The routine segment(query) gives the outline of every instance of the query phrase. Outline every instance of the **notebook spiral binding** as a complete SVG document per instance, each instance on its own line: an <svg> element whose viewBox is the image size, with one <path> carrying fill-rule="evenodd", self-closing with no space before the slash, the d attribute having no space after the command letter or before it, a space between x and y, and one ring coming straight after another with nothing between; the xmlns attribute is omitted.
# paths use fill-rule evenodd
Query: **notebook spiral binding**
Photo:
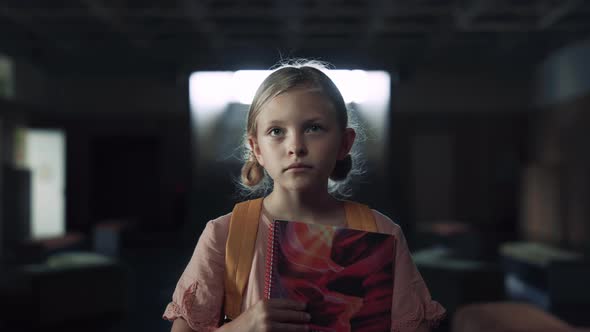
<svg viewBox="0 0 590 332"><path fill-rule="evenodd" d="M273 221L269 227L267 246L266 257L265 273L264 282L264 299L270 299L271 297L274 279L273 278L273 269L276 264L278 260L278 256L275 250L278 246L277 241L279 241L278 231L280 227L278 221Z"/></svg>

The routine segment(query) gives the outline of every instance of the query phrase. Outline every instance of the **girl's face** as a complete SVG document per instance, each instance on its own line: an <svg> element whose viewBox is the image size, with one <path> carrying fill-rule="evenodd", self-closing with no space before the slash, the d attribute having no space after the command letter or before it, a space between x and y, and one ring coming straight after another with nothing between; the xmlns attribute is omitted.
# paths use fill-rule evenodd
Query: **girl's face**
<svg viewBox="0 0 590 332"><path fill-rule="evenodd" d="M326 190L328 179L338 159L343 159L349 152L355 137L355 131L349 127L343 130L338 122L336 112L332 103L319 90L301 87L286 91L272 99L263 106L257 118L257 131L255 137L249 137L249 143L258 161L266 170L275 182L275 190L278 185L287 191L303 191Z"/></svg>

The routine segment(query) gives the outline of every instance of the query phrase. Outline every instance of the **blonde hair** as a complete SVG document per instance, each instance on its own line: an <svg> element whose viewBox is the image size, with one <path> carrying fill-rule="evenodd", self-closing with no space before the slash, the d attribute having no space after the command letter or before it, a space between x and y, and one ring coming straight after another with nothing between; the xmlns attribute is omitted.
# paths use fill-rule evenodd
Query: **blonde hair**
<svg viewBox="0 0 590 332"><path fill-rule="evenodd" d="M287 63L282 63L263 81L257 90L249 109L244 140L245 151L244 156L244 164L241 171L241 187L243 196L256 196L263 195L271 191L273 185L272 180L265 170L258 162L248 144L248 137L256 137L257 127L257 119L264 105L273 98L284 92L294 88L303 86L318 90L331 101L335 109L340 129L343 131L350 126L347 107L340 92L334 83L323 71L327 69L327 65L318 61L297 60ZM360 166L350 154L342 160L338 160L330 177L328 187L330 193L345 197L350 196L351 192L347 185L351 174L361 174Z"/></svg>

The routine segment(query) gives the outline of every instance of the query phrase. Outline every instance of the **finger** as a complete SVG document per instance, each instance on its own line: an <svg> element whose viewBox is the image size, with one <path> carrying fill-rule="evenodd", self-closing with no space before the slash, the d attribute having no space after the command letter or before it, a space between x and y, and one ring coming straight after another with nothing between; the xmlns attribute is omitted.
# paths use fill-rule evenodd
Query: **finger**
<svg viewBox="0 0 590 332"><path fill-rule="evenodd" d="M296 301L289 299L284 298L280 299L276 298L278 299L271 299L267 300L267 304L270 308L281 309L303 310L305 310L306 306L307 305L303 302Z"/></svg>
<svg viewBox="0 0 590 332"><path fill-rule="evenodd" d="M269 320L273 322L294 323L306 323L311 321L311 317L310 314L304 311L285 309L270 309L268 312Z"/></svg>
<svg viewBox="0 0 590 332"><path fill-rule="evenodd" d="M275 322L270 324L270 331L292 332L304 332L309 331L309 327L307 325L303 324L297 324L277 323Z"/></svg>

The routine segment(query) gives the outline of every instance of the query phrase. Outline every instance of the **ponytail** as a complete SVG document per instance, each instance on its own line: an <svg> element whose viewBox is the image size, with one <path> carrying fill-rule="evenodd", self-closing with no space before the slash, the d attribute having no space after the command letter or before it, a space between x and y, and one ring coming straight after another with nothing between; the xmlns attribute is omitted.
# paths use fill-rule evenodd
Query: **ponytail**
<svg viewBox="0 0 590 332"><path fill-rule="evenodd" d="M350 154L348 154L344 159L340 160L337 161L333 171L332 172L329 178L335 181L341 181L346 179L352 168L352 158Z"/></svg>
<svg viewBox="0 0 590 332"><path fill-rule="evenodd" d="M241 175L241 179L243 184L249 187L253 187L259 184L263 180L264 176L264 169L252 155L243 165Z"/></svg>

